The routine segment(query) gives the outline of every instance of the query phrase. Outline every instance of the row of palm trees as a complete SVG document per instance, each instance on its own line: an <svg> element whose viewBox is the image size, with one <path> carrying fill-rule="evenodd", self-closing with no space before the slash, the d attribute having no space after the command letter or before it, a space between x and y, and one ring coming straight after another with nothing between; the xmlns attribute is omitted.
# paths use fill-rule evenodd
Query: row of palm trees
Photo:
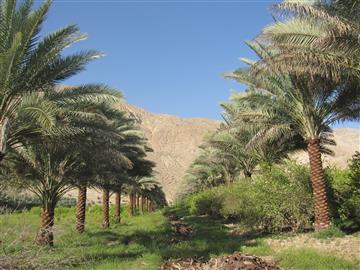
<svg viewBox="0 0 360 270"><path fill-rule="evenodd" d="M285 1L272 7L275 23L265 28L259 37L246 43L260 59L255 61L241 58L246 67L225 74L226 78L233 79L247 86L246 93L234 93L229 102L223 104L225 124L216 132L210 136L203 148L203 152L190 168L187 175L188 180L198 189L230 182L242 172L245 177L250 177L255 167L261 162L276 162L286 157L288 153L301 149L308 151L310 164L312 185L314 196L315 230L326 229L330 224L329 209L324 172L322 164L321 153L331 153L327 146L335 143L331 137L332 133L331 126L336 123L344 121L356 121L360 119L360 53L359 49L360 23L360 2L351 0L333 1Z"/></svg>
<svg viewBox="0 0 360 270"><path fill-rule="evenodd" d="M88 188L97 188L103 190L104 227L109 227L109 198L111 192L115 192L117 197L117 221L120 221L120 195L126 190L130 190L130 194L140 194L149 206L154 207L165 203L164 195L156 182L151 180L154 164L146 158L146 153L151 150L146 144L146 140L129 114L116 108L122 97L120 92L105 85L97 84L89 84L69 87L58 84L84 70L87 63L103 55L96 51L85 51L64 56L64 49L86 38L75 25L68 26L40 38L39 33L52 2L48 0L33 11L33 0L24 0L19 3L15 0L5 0L0 2L0 159L1 181L8 181L9 185L18 185L31 191L39 197L42 203L41 228L36 239L39 244L53 245L53 231L55 208L58 202L70 189L78 188L78 197L76 213L76 230L81 233L85 229L86 195Z"/></svg>

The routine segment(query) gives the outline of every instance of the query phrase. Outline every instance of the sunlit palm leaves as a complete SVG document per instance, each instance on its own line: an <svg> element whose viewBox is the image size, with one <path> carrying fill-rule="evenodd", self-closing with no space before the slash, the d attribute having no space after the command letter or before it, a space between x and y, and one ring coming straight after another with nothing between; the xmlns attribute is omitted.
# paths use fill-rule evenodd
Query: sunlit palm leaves
<svg viewBox="0 0 360 270"><path fill-rule="evenodd" d="M360 51L359 46L360 24L360 19L359 15L360 5L360 1L341 1L334 0L330 1L285 1L273 7L273 12L277 21L263 30L264 36L268 43L273 45L276 51L272 56L266 57L255 66L253 70L267 70L300 75L308 74L312 76L321 76L336 81L342 81L354 77L359 81L360 75Z"/></svg>
<svg viewBox="0 0 360 270"><path fill-rule="evenodd" d="M86 64L93 59L99 57L101 53L94 51L83 52L66 56L61 54L66 47L86 38L74 25L63 28L42 38L38 35L52 1L46 1L37 10L32 10L33 1L23 1L19 3L15 0L6 0L0 2L0 131L0 155L2 159L8 148L35 134L41 134L50 130L60 133L60 129L54 126L56 115L59 111L56 104L42 98L55 90L54 85L76 74L84 69ZM97 97L98 102L105 99L104 94L109 96L110 92L103 89L97 93L94 86L85 86L72 89L84 101L85 97L90 97L93 103ZM86 87L92 92L92 97L86 92ZM66 103L70 103L72 97L67 97Z"/></svg>

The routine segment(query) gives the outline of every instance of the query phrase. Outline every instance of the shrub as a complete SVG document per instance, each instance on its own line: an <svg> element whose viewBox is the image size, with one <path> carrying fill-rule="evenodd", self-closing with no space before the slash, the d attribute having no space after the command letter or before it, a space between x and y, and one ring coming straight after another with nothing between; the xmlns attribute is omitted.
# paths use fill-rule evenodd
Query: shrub
<svg viewBox="0 0 360 270"><path fill-rule="evenodd" d="M309 171L305 166L299 165L293 162L288 162L282 166L264 166L259 173L251 179L240 179L235 183L229 186L222 186L194 194L186 197L184 201L185 205L190 213L198 215L206 214L215 217L219 217L238 222L250 229L255 227L267 231L281 231L285 230L298 231L302 231L311 226L311 221L313 218L313 210L311 189Z"/></svg>
<svg viewBox="0 0 360 270"><path fill-rule="evenodd" d="M327 168L326 173L327 181L329 186L330 202L331 209L335 224L344 230L349 231L356 231L360 229L360 157L360 153L357 151L349 162L349 168L344 170L335 167Z"/></svg>
<svg viewBox="0 0 360 270"><path fill-rule="evenodd" d="M10 194L0 193L0 213L7 212L7 211L14 212L32 209L34 207L40 207L41 205L41 201L37 197L33 195L20 194ZM76 199L74 198L64 197L59 200L57 206L62 207L71 207L76 205Z"/></svg>
<svg viewBox="0 0 360 270"><path fill-rule="evenodd" d="M195 215L204 215L206 214L211 216L218 217L220 216L220 210L222 206L222 200L223 202L222 196L220 191L219 193L219 188L215 189L212 189L202 192L194 194L185 198L185 204L190 214Z"/></svg>
<svg viewBox="0 0 360 270"><path fill-rule="evenodd" d="M256 191L257 202L260 206L261 224L266 231L302 231L310 227L313 219L313 203L309 170L306 166L300 165L293 162L287 162L281 166L268 166L262 169L260 174L254 178L254 183Z"/></svg>
<svg viewBox="0 0 360 270"><path fill-rule="evenodd" d="M9 211L13 212L14 211L20 211L28 209L31 209L32 207L41 205L41 203L39 199L33 196L26 195L22 195L14 194L14 195L2 193L1 191L0 196L0 213L3 212Z"/></svg>

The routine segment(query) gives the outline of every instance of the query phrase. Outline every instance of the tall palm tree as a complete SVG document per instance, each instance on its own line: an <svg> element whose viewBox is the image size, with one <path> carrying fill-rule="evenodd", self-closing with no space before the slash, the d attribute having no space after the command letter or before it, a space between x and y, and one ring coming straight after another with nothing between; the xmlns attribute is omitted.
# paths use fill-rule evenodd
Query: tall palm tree
<svg viewBox="0 0 360 270"><path fill-rule="evenodd" d="M332 124L346 119L353 120L358 117L353 109L358 106L357 93L348 89L358 89L352 80L341 86L319 80L310 80L306 77L300 78L285 74L269 74L265 76L254 77L245 69L240 69L229 76L250 86L249 92L236 100L244 107L241 115L248 117L261 128L257 136L258 140L283 137L291 141L301 138L307 149L309 156L311 172L311 178L315 203L315 229L320 230L328 227L330 222L325 180L321 157L321 152L328 150L323 145L334 142L329 138ZM256 42L249 45L260 57L270 55L273 51L262 44ZM252 66L254 62L246 60Z"/></svg>
<svg viewBox="0 0 360 270"><path fill-rule="evenodd" d="M8 149L37 134L46 134L50 128L52 132L58 131L55 127L56 122L54 115L56 111L52 104L41 99L42 94L54 90L54 85L82 71L87 63L93 59L99 57L101 53L94 51L83 52L65 56L61 55L62 51L67 47L79 41L86 39L86 35L80 33L77 26L73 25L68 26L40 38L39 33L52 2L47 0L37 10L32 10L33 1L27 0L19 2L15 0L5 0L0 2L0 161L3 159Z"/></svg>

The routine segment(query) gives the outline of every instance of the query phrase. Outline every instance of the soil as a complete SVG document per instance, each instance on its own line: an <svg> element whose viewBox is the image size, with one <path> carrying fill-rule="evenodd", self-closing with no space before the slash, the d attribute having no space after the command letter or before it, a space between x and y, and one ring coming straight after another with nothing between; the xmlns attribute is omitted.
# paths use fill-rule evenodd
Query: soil
<svg viewBox="0 0 360 270"><path fill-rule="evenodd" d="M275 264L269 263L262 259L256 256L251 255L238 252L236 252L231 255L213 258L207 261L200 259L171 259L165 262L165 264L158 269L160 270L219 270L281 270Z"/></svg>
<svg viewBox="0 0 360 270"><path fill-rule="evenodd" d="M281 270L274 263L268 262L261 258L256 256L238 252L236 252L231 255L212 258L210 260L206 260L202 258L171 259L170 259L165 262L158 270L230 270ZM175 214L169 214L168 216L171 226L172 233L173 237L172 236L171 242L175 242L179 241L179 238L185 237L190 237L194 233L192 228L182 220L178 218Z"/></svg>

